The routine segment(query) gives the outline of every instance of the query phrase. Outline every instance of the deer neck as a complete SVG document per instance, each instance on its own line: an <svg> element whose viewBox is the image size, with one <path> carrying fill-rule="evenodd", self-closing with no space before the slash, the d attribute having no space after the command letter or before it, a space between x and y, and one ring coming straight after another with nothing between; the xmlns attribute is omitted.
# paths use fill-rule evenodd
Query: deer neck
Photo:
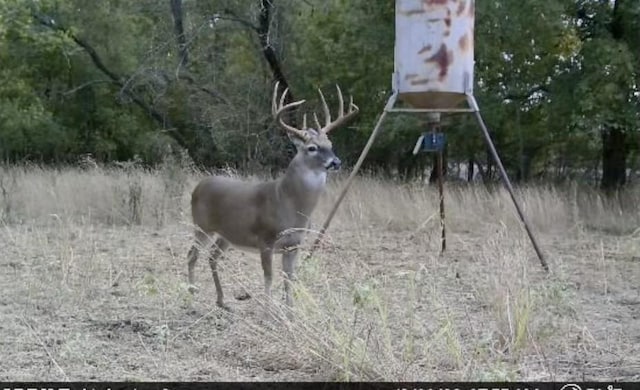
<svg viewBox="0 0 640 390"><path fill-rule="evenodd" d="M316 170L310 169L303 164L295 157L278 184L279 195L284 197L295 206L297 212L309 216L315 207L321 195L325 188L327 174L326 170Z"/></svg>

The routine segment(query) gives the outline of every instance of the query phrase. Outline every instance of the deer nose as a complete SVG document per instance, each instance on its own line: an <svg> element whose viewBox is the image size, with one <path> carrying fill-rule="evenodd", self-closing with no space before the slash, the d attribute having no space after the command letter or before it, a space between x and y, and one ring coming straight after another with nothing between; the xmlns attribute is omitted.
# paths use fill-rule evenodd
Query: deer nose
<svg viewBox="0 0 640 390"><path fill-rule="evenodd" d="M337 157L333 157L327 167L327 169L336 169L334 170L340 169L341 165L341 160Z"/></svg>

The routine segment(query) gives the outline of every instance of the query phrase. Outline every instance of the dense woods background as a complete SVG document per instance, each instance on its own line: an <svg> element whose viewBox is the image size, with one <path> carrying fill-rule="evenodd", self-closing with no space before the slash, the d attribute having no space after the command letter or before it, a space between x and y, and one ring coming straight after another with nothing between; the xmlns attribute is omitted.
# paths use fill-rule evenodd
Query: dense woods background
<svg viewBox="0 0 640 390"><path fill-rule="evenodd" d="M333 98L335 82L361 107L361 115L351 126L333 135L335 148L347 165L355 161L390 93L394 38L394 1L383 0L108 0L93 2L81 0L0 0L0 158L8 162L73 163L88 155L101 162L136 159L155 165L170 155L185 156L200 166L226 166L255 171L284 167L291 153L283 133L273 125L269 104L275 79L291 88L291 99L308 99L308 109L317 108L317 87ZM638 178L640 145L640 0L477 0L476 5L476 96L507 169L518 181L575 179L614 190ZM430 155L413 156L410 151L425 125L418 117L393 115L367 161L365 168L409 178L421 175L430 165ZM476 172L486 181L497 177L472 116L447 116L443 127L448 135L447 159L451 176L458 164L477 163Z"/></svg>

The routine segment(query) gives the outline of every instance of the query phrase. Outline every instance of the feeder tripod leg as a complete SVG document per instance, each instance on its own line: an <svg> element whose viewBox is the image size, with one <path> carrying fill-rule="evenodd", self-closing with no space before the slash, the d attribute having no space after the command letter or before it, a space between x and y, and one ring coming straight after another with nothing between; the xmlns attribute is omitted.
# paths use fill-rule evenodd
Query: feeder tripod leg
<svg viewBox="0 0 640 390"><path fill-rule="evenodd" d="M513 203L520 218L525 227L527 233L539 259L542 266L545 271L549 271L548 265L534 235L533 234L522 210L518 202L515 197L513 187L509 179L506 171L502 163L495 147L492 141L488 130L480 113L480 111L474 96L472 95L467 95L468 102L474 111L477 121L481 128L482 132L491 154L500 172L503 182L509 193Z"/></svg>
<svg viewBox="0 0 640 390"><path fill-rule="evenodd" d="M324 234L328 228L337 210L345 196L352 182L357 174L376 138L382 126L382 124L388 112L388 109L392 106L395 101L395 96L392 96L380 117L369 138L367 143L362 151L360 156L348 178L346 183L323 225L323 226L316 239L307 258L311 257L315 251L317 249Z"/></svg>
<svg viewBox="0 0 640 390"><path fill-rule="evenodd" d="M445 216L444 191L444 187L443 168L444 164L443 151L438 151L437 156L437 167L438 183L440 202L440 212L441 234L441 253L444 253L446 249L446 239Z"/></svg>

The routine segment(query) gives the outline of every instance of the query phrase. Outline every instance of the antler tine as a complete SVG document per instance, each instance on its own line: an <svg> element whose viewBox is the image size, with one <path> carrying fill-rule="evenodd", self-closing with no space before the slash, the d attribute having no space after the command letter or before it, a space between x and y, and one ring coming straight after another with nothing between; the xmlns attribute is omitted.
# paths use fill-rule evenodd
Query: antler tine
<svg viewBox="0 0 640 390"><path fill-rule="evenodd" d="M315 112L313 114L315 123L317 127L317 128L319 131L322 127L317 116Z"/></svg>
<svg viewBox="0 0 640 390"><path fill-rule="evenodd" d="M284 105L284 102L289 89L287 87L281 96L279 104L277 102L277 93L279 84L279 80L275 85L274 92L272 100L272 113L276 121L284 130L293 135L305 141L308 141L310 137L307 132L296 128L288 124L283 120L281 116L287 109L298 106L304 103L306 100L301 100ZM306 117L305 120L304 118L306 128Z"/></svg>
<svg viewBox="0 0 640 390"><path fill-rule="evenodd" d="M339 106L339 116L345 115L344 114L344 105L343 96L340 88L338 84L336 84L337 92L338 92Z"/></svg>
<svg viewBox="0 0 640 390"><path fill-rule="evenodd" d="M277 110L277 92L279 84L279 80L275 83L274 90L272 97L272 115L274 115L275 117Z"/></svg>
<svg viewBox="0 0 640 390"><path fill-rule="evenodd" d="M321 98L321 101L323 105L323 110L325 114L325 127L330 125L331 121L331 114L321 89L318 89L319 94Z"/></svg>
<svg viewBox="0 0 640 390"><path fill-rule="evenodd" d="M329 110L325 100L320 91L320 93L325 112L327 115L327 124L319 130L325 134L333 130L342 126L359 112L359 108L353 102L353 98L351 95L350 98L348 112L344 113L344 99L340 87L336 83L336 88L338 93L339 107L339 112L338 116L334 122L330 120Z"/></svg>
<svg viewBox="0 0 640 390"><path fill-rule="evenodd" d="M355 111L356 112L360 111L359 110L359 107L353 103L353 96L350 96L350 103L349 107L350 113Z"/></svg>
<svg viewBox="0 0 640 390"><path fill-rule="evenodd" d="M305 114L307 113L303 114L303 127L301 128L306 129L307 129L307 114Z"/></svg>

